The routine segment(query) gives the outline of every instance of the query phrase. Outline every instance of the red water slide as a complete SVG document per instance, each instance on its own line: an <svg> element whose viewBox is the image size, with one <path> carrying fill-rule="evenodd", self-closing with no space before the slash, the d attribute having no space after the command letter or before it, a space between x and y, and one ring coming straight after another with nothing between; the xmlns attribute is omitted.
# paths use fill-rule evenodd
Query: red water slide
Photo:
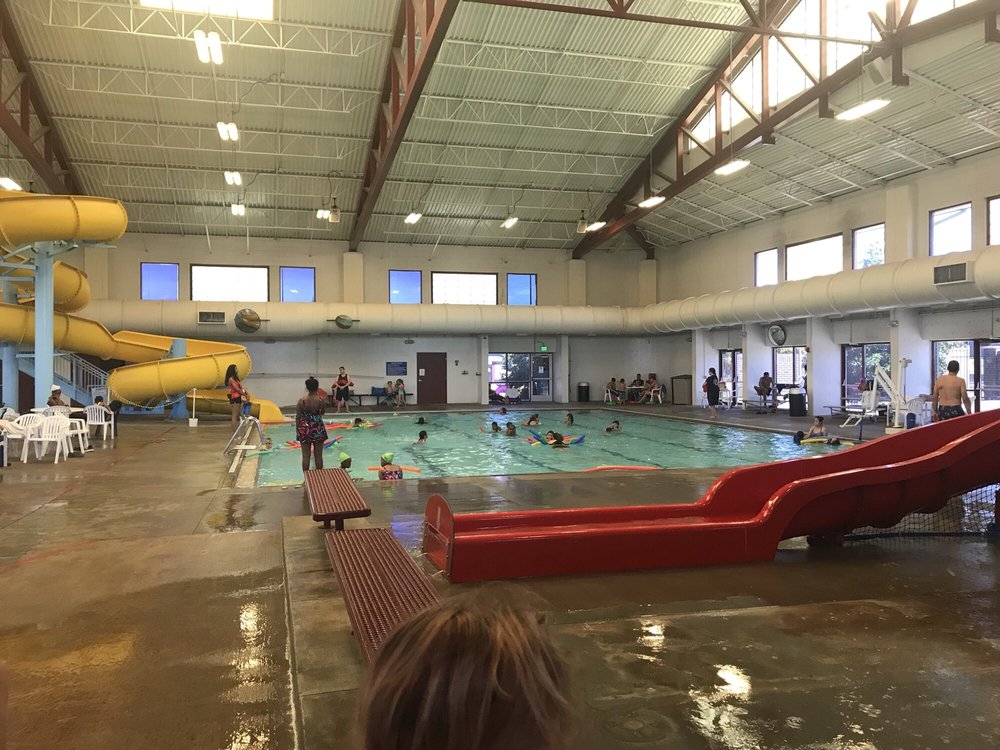
<svg viewBox="0 0 1000 750"><path fill-rule="evenodd" d="M473 581L771 560L780 540L803 535L838 535L863 526L890 527L913 512L930 513L940 509L950 496L1000 480L1000 461L995 460L1000 443L1000 412L985 412L906 431L828 455L733 469L720 477L697 503L488 513L454 514L443 496L432 495L425 509L423 548L429 559L455 583Z"/></svg>

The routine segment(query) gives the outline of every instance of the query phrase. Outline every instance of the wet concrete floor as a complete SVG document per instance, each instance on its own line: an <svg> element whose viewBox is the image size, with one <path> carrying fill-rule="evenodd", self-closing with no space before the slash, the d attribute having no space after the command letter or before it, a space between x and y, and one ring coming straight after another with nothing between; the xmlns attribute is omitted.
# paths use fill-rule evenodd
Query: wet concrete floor
<svg viewBox="0 0 1000 750"><path fill-rule="evenodd" d="M33 463L0 469L0 659L12 669L10 748L341 748L349 748L363 666L322 542L322 530L308 519L301 488L229 489L222 447L229 436L224 423L203 422L196 430L157 421L124 424L119 440L57 466ZM520 585L546 600L553 632L572 666L579 730L569 746L586 750L629 748L872 750L1000 747L1000 598L996 593L1000 559L997 549L975 541L936 540L853 544L843 549L811 550L794 540L770 564L535 580ZM390 526L419 561L419 521L427 495L439 491L461 510L687 501L698 497L719 472L706 470L629 474L409 480L391 486L359 482L374 515L353 525ZM432 578L445 594L454 588L436 574Z"/></svg>

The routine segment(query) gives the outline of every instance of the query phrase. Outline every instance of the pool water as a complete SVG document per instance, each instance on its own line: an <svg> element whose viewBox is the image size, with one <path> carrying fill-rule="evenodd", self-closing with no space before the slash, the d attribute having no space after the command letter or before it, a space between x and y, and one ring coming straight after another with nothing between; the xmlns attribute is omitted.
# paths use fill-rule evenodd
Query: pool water
<svg viewBox="0 0 1000 750"><path fill-rule="evenodd" d="M329 435L344 437L325 451L327 468L339 466L339 452L347 452L354 459L351 473L355 478L376 479L377 475L366 467L377 466L382 452L393 451L396 464L421 469L420 473L404 473L405 478L570 472L601 466L618 465L675 468L733 467L813 455L832 450L822 445L797 446L789 435L596 409L574 411L575 426L564 426L565 411L542 411L540 427L528 428L519 424L528 418L528 412L512 412L504 417L494 411L391 415L369 414L367 418L382 425L368 429L331 429ZM267 427L277 450L261 457L258 474L259 485L293 484L302 482L300 449L277 449L295 436L291 424ZM550 430L573 436L585 436L584 442L562 449L528 443L529 429L542 434ZM503 425L509 420L517 424L518 438L480 431L480 426L488 431L493 420ZM622 432L608 434L604 430L613 419L621 420ZM419 430L427 430L429 438L425 445L415 445ZM338 421L346 415L327 415L327 423ZM427 425L415 424L418 417L423 415Z"/></svg>

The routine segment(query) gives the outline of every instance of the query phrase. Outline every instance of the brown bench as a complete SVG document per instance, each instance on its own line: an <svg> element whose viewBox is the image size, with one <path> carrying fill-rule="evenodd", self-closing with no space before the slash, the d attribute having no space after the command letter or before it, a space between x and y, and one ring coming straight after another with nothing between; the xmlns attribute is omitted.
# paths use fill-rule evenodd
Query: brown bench
<svg viewBox="0 0 1000 750"><path fill-rule="evenodd" d="M367 528L326 533L326 545L344 596L353 630L367 662L371 662L380 644L395 627L438 601L439 595L427 576L421 571L407 551L387 528Z"/></svg>
<svg viewBox="0 0 1000 750"><path fill-rule="evenodd" d="M305 473L305 488L314 521L322 522L328 530L333 521L337 530L344 530L344 519L370 516L371 510L356 488L349 474L342 468L311 470Z"/></svg>

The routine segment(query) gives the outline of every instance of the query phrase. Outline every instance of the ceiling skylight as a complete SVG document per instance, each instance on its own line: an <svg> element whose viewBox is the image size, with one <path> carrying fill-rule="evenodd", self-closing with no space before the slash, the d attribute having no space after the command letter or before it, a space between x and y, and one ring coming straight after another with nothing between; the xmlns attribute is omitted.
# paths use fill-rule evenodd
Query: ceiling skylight
<svg viewBox="0 0 1000 750"><path fill-rule="evenodd" d="M213 15L255 20L274 20L274 0L139 0L139 6L146 8Z"/></svg>

